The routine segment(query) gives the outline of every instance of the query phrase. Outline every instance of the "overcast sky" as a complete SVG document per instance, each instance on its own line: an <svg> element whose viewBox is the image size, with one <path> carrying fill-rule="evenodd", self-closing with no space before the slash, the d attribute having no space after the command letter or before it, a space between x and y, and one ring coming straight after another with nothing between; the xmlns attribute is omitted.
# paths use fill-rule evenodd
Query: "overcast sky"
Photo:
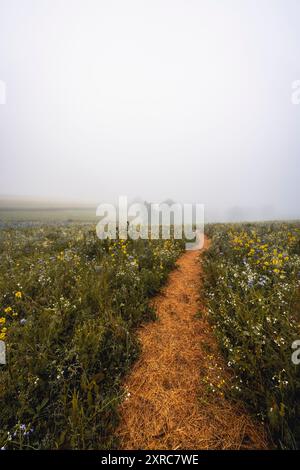
<svg viewBox="0 0 300 470"><path fill-rule="evenodd" d="M299 0L48 0L0 0L0 79L6 83L6 105L0 105L0 194L92 201L109 201L121 194L156 201L168 198L181 201L204 203L216 213L234 215L239 207L257 217L300 217L300 107L291 103L292 83L300 77L300 4Z"/></svg>

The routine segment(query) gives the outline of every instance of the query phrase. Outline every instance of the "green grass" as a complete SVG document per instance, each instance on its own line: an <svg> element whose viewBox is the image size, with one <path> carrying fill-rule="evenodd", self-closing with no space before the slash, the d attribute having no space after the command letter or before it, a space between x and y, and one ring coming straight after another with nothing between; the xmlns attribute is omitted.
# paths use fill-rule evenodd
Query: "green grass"
<svg viewBox="0 0 300 470"><path fill-rule="evenodd" d="M0 223L5 224L9 224L13 223L18 224L23 223L50 223L73 222L83 222L87 223L96 221L96 209L74 208L50 209L52 208L44 209L38 209L40 208L32 209L0 209Z"/></svg>
<svg viewBox="0 0 300 470"><path fill-rule="evenodd" d="M208 234L212 239L212 244L205 257L204 267L205 273L205 286L209 316L214 326L219 343L234 377L230 395L243 400L248 407L267 427L274 442L281 448L300 448L300 367L292 363L292 342L300 339L300 223L267 223L265 224L216 224L208 227Z"/></svg>
<svg viewBox="0 0 300 470"><path fill-rule="evenodd" d="M59 225L7 228L0 231L0 336L5 340L7 348L7 364L0 366L0 446L9 449L90 449L112 448L117 445L113 436L118 420L117 407L122 397L122 379L138 355L139 349L135 330L142 322L154 319L154 313L149 306L149 299L159 290L183 249L183 242L138 240L125 242L101 241L96 237L94 226L79 224Z"/></svg>

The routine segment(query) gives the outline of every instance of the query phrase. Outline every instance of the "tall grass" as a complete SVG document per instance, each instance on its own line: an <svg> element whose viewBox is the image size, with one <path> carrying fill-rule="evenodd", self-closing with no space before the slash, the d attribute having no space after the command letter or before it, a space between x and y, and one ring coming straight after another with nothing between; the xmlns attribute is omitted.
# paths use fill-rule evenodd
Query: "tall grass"
<svg viewBox="0 0 300 470"><path fill-rule="evenodd" d="M214 225L208 226L208 234L212 239L212 245L205 257L204 265L206 282L205 283L208 311L221 347L234 376L234 380L231 389L231 396L241 398L253 413L266 424L275 443L281 448L299 448L300 442L300 367L292 363L292 342L300 339L300 304L299 300L300 276L300 224L275 224Z"/></svg>
<svg viewBox="0 0 300 470"><path fill-rule="evenodd" d="M0 337L5 340L7 348L7 364L0 366L0 447L7 449L89 449L110 448L116 445L113 439L113 432L118 421L117 406L122 398L122 378L138 355L139 347L134 329L143 322L154 318L154 313L149 306L149 298L158 291L183 248L183 242L142 240L122 242L100 241L91 227L82 225L59 225L0 230Z"/></svg>

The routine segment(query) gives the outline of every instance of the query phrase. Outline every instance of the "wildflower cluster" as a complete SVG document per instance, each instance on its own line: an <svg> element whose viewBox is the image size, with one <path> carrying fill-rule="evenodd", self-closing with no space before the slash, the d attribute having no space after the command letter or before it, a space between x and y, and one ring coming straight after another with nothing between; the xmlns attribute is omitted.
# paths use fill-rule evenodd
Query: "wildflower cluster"
<svg viewBox="0 0 300 470"><path fill-rule="evenodd" d="M209 225L208 232L212 239L212 245L205 258L204 265L206 276L205 284L208 312L227 362L235 377L235 382L232 386L232 395L241 398L268 427L274 440L281 447L295 448L300 444L300 430L297 423L300 413L300 370L291 361L291 345L300 335L299 317L300 313L300 242L300 224L292 224L269 223L271 224Z"/></svg>
<svg viewBox="0 0 300 470"><path fill-rule="evenodd" d="M291 233L289 230L286 237L285 231L281 233L281 240L275 239L274 232L272 235L260 234L254 229L248 231L242 230L239 234L232 231L229 232L229 240L230 244L237 253L239 257L243 257L256 271L261 271L270 275L274 273L278 275L281 279L285 278L286 274L290 267L290 263L289 248L294 246L300 233L300 229L296 228Z"/></svg>
<svg viewBox="0 0 300 470"><path fill-rule="evenodd" d="M137 356L139 347L135 331L140 322L152 319L154 315L148 300L162 285L184 247L184 241L146 240L98 240L94 226L79 224L53 224L22 227L4 227L0 232L0 336L6 341L7 363L0 366L0 398L1 402L0 419L0 446L6 449L25 448L45 449L54 448L86 449L111 447L113 432L117 422L116 409L122 395L121 385L122 378Z"/></svg>
<svg viewBox="0 0 300 470"><path fill-rule="evenodd" d="M11 306L4 307L2 311L2 315L0 317L0 340L4 340L6 339L7 331L7 326L11 324L13 319L17 319L15 318L18 317L18 304L20 303L17 301L22 299L22 293L21 291L17 291L16 293L15 291L15 305L13 309Z"/></svg>

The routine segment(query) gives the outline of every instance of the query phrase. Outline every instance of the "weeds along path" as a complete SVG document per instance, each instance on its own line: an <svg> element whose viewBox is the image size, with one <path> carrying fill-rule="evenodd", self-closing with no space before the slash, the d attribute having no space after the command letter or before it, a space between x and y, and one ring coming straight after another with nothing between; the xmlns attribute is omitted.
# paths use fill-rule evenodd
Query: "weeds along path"
<svg viewBox="0 0 300 470"><path fill-rule="evenodd" d="M121 449L217 449L262 448L267 447L263 429L258 424L253 422L242 407L227 400L222 391L229 379L229 375L220 356L201 301L201 251L188 251L181 256L177 263L178 268L171 273L167 284L159 295L153 301L158 317L157 321L143 326L138 332L142 347L141 355L125 382L127 396L120 408L121 420L117 433ZM209 240L205 240L204 250L208 247Z"/></svg>

